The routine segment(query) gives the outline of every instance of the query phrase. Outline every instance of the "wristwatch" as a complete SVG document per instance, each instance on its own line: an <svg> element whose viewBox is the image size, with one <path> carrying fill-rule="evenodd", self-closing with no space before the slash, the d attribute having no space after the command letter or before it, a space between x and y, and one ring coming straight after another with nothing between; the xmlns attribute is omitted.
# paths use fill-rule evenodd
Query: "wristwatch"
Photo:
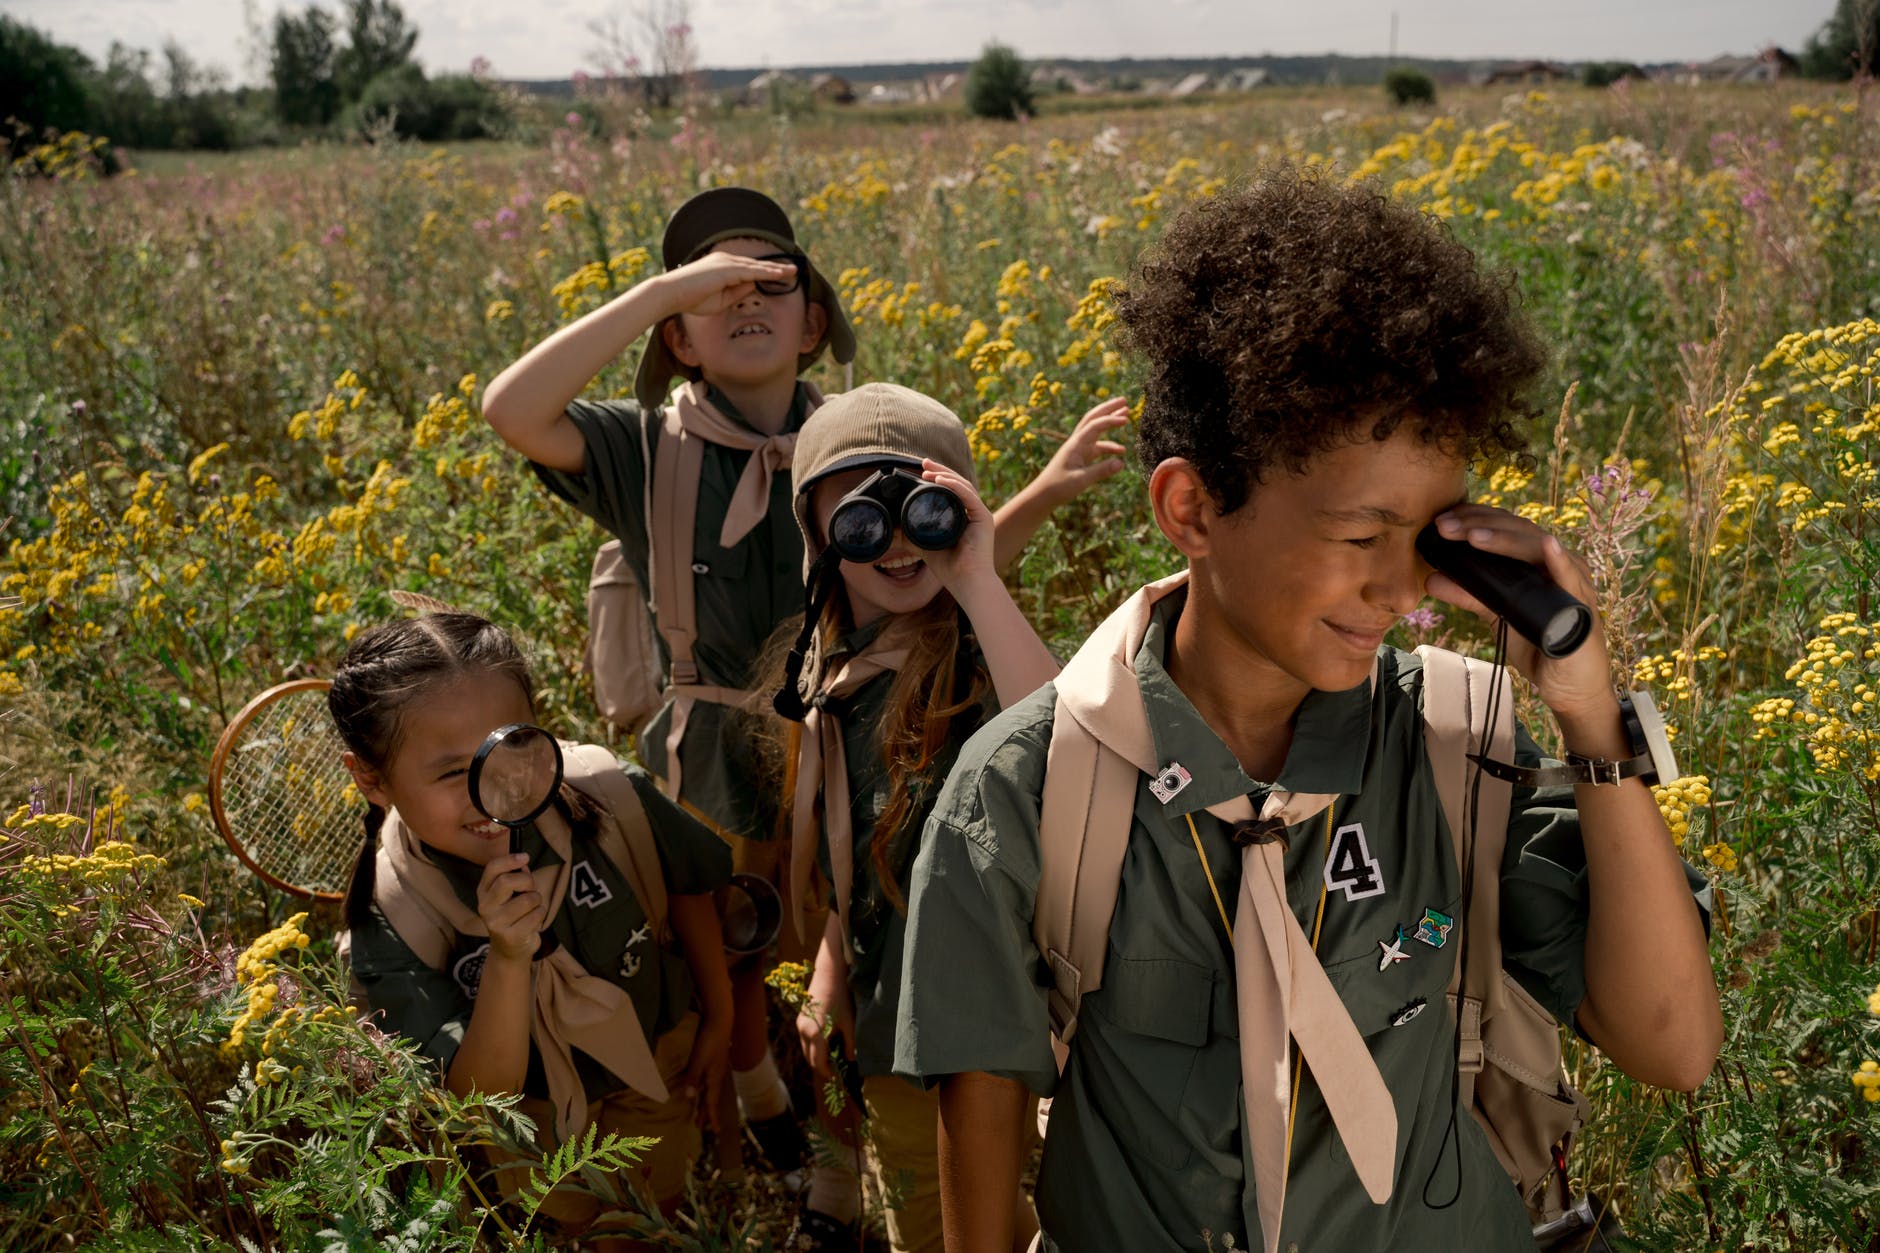
<svg viewBox="0 0 1880 1253"><path fill-rule="evenodd" d="M1469 754L1467 758L1492 777L1525 787L1536 788L1574 784L1617 785L1630 778L1639 778L1648 784L1672 781L1680 776L1663 720L1649 693L1636 690L1619 698L1622 718L1633 753L1631 757L1614 761L1567 752L1565 764L1540 767L1525 767L1497 761L1480 754Z"/></svg>

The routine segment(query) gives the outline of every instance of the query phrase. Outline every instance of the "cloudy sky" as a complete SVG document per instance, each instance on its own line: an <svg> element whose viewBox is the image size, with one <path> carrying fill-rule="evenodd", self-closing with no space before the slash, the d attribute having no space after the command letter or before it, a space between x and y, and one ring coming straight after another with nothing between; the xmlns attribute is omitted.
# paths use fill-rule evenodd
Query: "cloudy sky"
<svg viewBox="0 0 1880 1253"><path fill-rule="evenodd" d="M1376 54L1388 50L1392 12L1399 18L1398 48L1405 54L1463 58L1534 57L1565 59L1692 60L1755 50L1772 42L1796 50L1834 9L1831 0L1342 0L854 0L691 0L691 19L704 65L730 67L967 59L994 37L1032 58L1347 52ZM481 55L505 78L558 78L594 65L591 25L608 14L630 14L648 0L400 0L421 35L416 54L430 71L461 71ZM0 0L0 10L101 58L113 40L154 50L170 38L240 82L259 77L247 31L263 27L277 7L299 9L307 0Z"/></svg>

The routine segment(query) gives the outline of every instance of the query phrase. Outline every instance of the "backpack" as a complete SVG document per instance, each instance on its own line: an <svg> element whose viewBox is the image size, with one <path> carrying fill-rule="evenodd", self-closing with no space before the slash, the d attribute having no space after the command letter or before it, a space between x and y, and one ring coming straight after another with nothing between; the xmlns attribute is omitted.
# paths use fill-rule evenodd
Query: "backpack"
<svg viewBox="0 0 1880 1253"><path fill-rule="evenodd" d="M598 709L607 722L634 734L662 704L663 674L647 597L621 550L619 540L609 540L595 552L587 593L588 635L582 666L592 676Z"/></svg>
<svg viewBox="0 0 1880 1253"><path fill-rule="evenodd" d="M1478 932L1467 944L1467 968L1454 972L1447 995L1458 1020L1458 1101L1473 1113L1536 1224L1556 1218L1566 1209L1566 1154L1591 1108L1565 1078L1558 1024L1502 967L1499 933L1499 875L1513 786L1481 772L1473 832L1462 822L1473 770L1466 756L1486 720L1495 666L1427 645L1416 650L1424 666L1425 746L1465 883L1470 856L1476 866L1465 916ZM1060 696L1049 746L1040 820L1040 877L1033 929L1053 981L1047 998L1060 1070L1076 1028L1081 997L1100 986L1140 772L1066 713ZM1512 717L1502 717L1492 729L1487 756L1509 760L1515 742ZM1499 672L1501 710L1513 708L1507 674Z"/></svg>
<svg viewBox="0 0 1880 1253"><path fill-rule="evenodd" d="M599 745L563 743L564 781L605 810L597 824L599 848L621 874L641 906L656 942L669 941L667 888L652 831L639 797L611 750ZM381 860L381 872L375 882L375 902L402 941L427 964L442 970L452 941L446 926L425 903L402 886L395 875L386 874Z"/></svg>

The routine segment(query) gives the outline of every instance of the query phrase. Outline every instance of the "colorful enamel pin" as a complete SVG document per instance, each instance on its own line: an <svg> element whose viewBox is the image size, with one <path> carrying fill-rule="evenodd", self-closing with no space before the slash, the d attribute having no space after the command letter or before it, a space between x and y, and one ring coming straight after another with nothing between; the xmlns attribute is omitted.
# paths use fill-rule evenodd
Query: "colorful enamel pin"
<svg viewBox="0 0 1880 1253"><path fill-rule="evenodd" d="M1150 781L1149 788L1159 802L1167 804L1191 782L1192 777L1189 771L1178 762L1170 762Z"/></svg>
<svg viewBox="0 0 1880 1253"><path fill-rule="evenodd" d="M1404 1025L1416 1018L1425 1009L1427 1002L1424 997L1416 997L1394 1014L1391 1020L1391 1026L1395 1027Z"/></svg>
<svg viewBox="0 0 1880 1253"><path fill-rule="evenodd" d="M1433 909L1426 908L1415 935L1416 939L1434 948L1442 948L1454 924L1454 918Z"/></svg>
<svg viewBox="0 0 1880 1253"><path fill-rule="evenodd" d="M1409 960L1410 956L1402 947L1407 938L1405 930L1399 925L1391 942L1379 941L1379 946L1382 951L1378 968L1380 972L1388 969L1392 964Z"/></svg>

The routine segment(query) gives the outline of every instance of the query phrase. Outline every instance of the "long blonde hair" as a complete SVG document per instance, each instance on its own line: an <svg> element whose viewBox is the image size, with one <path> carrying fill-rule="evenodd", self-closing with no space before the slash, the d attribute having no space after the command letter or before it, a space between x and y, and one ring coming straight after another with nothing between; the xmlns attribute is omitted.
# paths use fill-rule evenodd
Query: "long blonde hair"
<svg viewBox="0 0 1880 1253"><path fill-rule="evenodd" d="M906 633L907 660L895 675L884 705L880 725L881 763L891 781L888 797L874 827L869 860L885 894L899 912L906 913L906 900L893 868L906 826L925 788L941 782L927 777L950 740L955 719L980 709L993 687L984 663L974 665L968 674L960 674L961 613L951 593L941 589L923 608L897 617L896 630ZM801 726L793 722L784 723L782 740L767 753L782 781L779 825L787 830L793 808ZM838 587L819 627L819 651L824 657L851 618L845 588ZM800 618L780 626L765 654L769 690L782 684L787 643L800 630Z"/></svg>

